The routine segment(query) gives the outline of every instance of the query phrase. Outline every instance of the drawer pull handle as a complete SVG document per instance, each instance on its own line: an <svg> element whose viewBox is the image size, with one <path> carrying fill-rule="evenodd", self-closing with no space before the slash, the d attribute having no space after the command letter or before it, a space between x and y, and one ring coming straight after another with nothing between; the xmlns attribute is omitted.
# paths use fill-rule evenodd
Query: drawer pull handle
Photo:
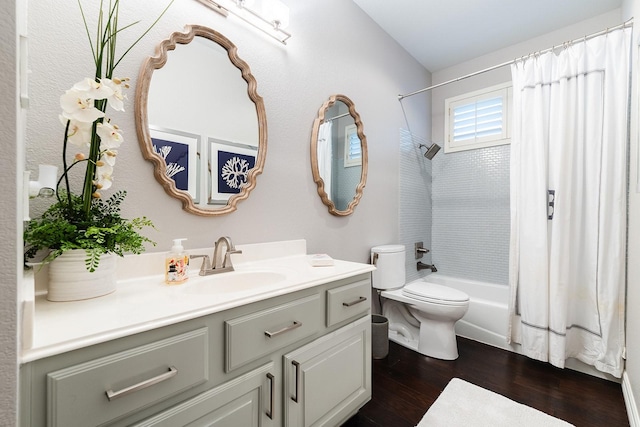
<svg viewBox="0 0 640 427"><path fill-rule="evenodd" d="M267 337L271 338L287 332L295 329L302 326L302 322L294 321L292 325L283 328L279 330L274 332L266 331L264 333Z"/></svg>
<svg viewBox="0 0 640 427"><path fill-rule="evenodd" d="M300 370L300 363L294 360L291 362L295 367L295 396L291 396L291 398L294 402L298 403L299 393Z"/></svg>
<svg viewBox="0 0 640 427"><path fill-rule="evenodd" d="M108 400L110 401L149 387L153 385L169 379L173 377L178 374L178 370L174 366L168 367L168 371L155 377L145 380L139 383L122 389L114 392L113 390L107 390L106 393Z"/></svg>
<svg viewBox="0 0 640 427"><path fill-rule="evenodd" d="M356 300L349 302L343 302L342 305L346 307L350 307L354 305L358 304L367 300L367 298L362 296Z"/></svg>
<svg viewBox="0 0 640 427"><path fill-rule="evenodd" d="M275 402L274 404L275 394L275 381L274 377L271 373L267 373L266 375L270 382L270 407L266 414L269 418L273 420L274 414L274 410Z"/></svg>

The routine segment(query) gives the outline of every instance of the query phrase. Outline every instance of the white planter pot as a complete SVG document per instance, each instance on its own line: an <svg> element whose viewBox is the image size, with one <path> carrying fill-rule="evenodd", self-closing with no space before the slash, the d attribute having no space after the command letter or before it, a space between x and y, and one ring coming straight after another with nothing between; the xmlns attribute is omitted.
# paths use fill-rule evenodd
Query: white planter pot
<svg viewBox="0 0 640 427"><path fill-rule="evenodd" d="M112 254L105 254L101 256L99 267L93 272L88 271L85 264L86 254L85 250L72 250L64 253L49 264L49 278L47 300L52 301L74 301L94 298L109 294L116 290L116 256Z"/></svg>

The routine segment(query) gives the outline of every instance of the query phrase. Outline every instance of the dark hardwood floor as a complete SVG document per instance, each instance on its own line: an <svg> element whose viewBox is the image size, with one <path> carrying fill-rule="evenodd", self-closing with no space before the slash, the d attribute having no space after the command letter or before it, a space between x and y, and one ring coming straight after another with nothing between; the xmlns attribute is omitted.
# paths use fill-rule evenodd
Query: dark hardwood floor
<svg viewBox="0 0 640 427"><path fill-rule="evenodd" d="M621 385L567 369L562 370L517 354L458 337L459 357L456 361L442 361L427 357L391 342L388 358L372 361L373 397L358 413L345 423L342 427L414 427L452 378L457 377L564 420L578 427L589 426L606 427L629 426Z"/></svg>

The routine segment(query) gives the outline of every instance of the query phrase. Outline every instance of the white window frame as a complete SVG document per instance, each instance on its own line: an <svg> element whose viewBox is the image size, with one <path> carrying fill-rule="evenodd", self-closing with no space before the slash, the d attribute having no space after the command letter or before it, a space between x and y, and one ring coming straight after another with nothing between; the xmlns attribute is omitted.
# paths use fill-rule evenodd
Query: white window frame
<svg viewBox="0 0 640 427"><path fill-rule="evenodd" d="M511 142L511 132L510 125L512 110L512 88L511 83L505 83L445 99L445 132L444 147L445 153L448 153L507 144ZM476 102L495 97L502 97L503 112L502 119L502 132L498 134L481 137L475 137L454 142L453 133L454 122L453 117L453 112L456 107L464 105L472 104Z"/></svg>

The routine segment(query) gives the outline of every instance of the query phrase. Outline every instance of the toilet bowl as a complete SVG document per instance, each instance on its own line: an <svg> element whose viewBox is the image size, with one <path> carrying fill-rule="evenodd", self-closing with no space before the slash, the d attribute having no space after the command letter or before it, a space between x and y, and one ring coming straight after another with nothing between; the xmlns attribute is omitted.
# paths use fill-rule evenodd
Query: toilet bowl
<svg viewBox="0 0 640 427"><path fill-rule="evenodd" d="M389 319L389 339L427 356L445 360L455 360L458 356L457 344L455 332L455 323L463 317L469 306L469 296L464 292L441 285L426 282L422 280L416 280L405 285L405 249L403 245L386 245L374 247L371 251L372 261L377 268L373 273L373 287L381 291L383 315Z"/></svg>

